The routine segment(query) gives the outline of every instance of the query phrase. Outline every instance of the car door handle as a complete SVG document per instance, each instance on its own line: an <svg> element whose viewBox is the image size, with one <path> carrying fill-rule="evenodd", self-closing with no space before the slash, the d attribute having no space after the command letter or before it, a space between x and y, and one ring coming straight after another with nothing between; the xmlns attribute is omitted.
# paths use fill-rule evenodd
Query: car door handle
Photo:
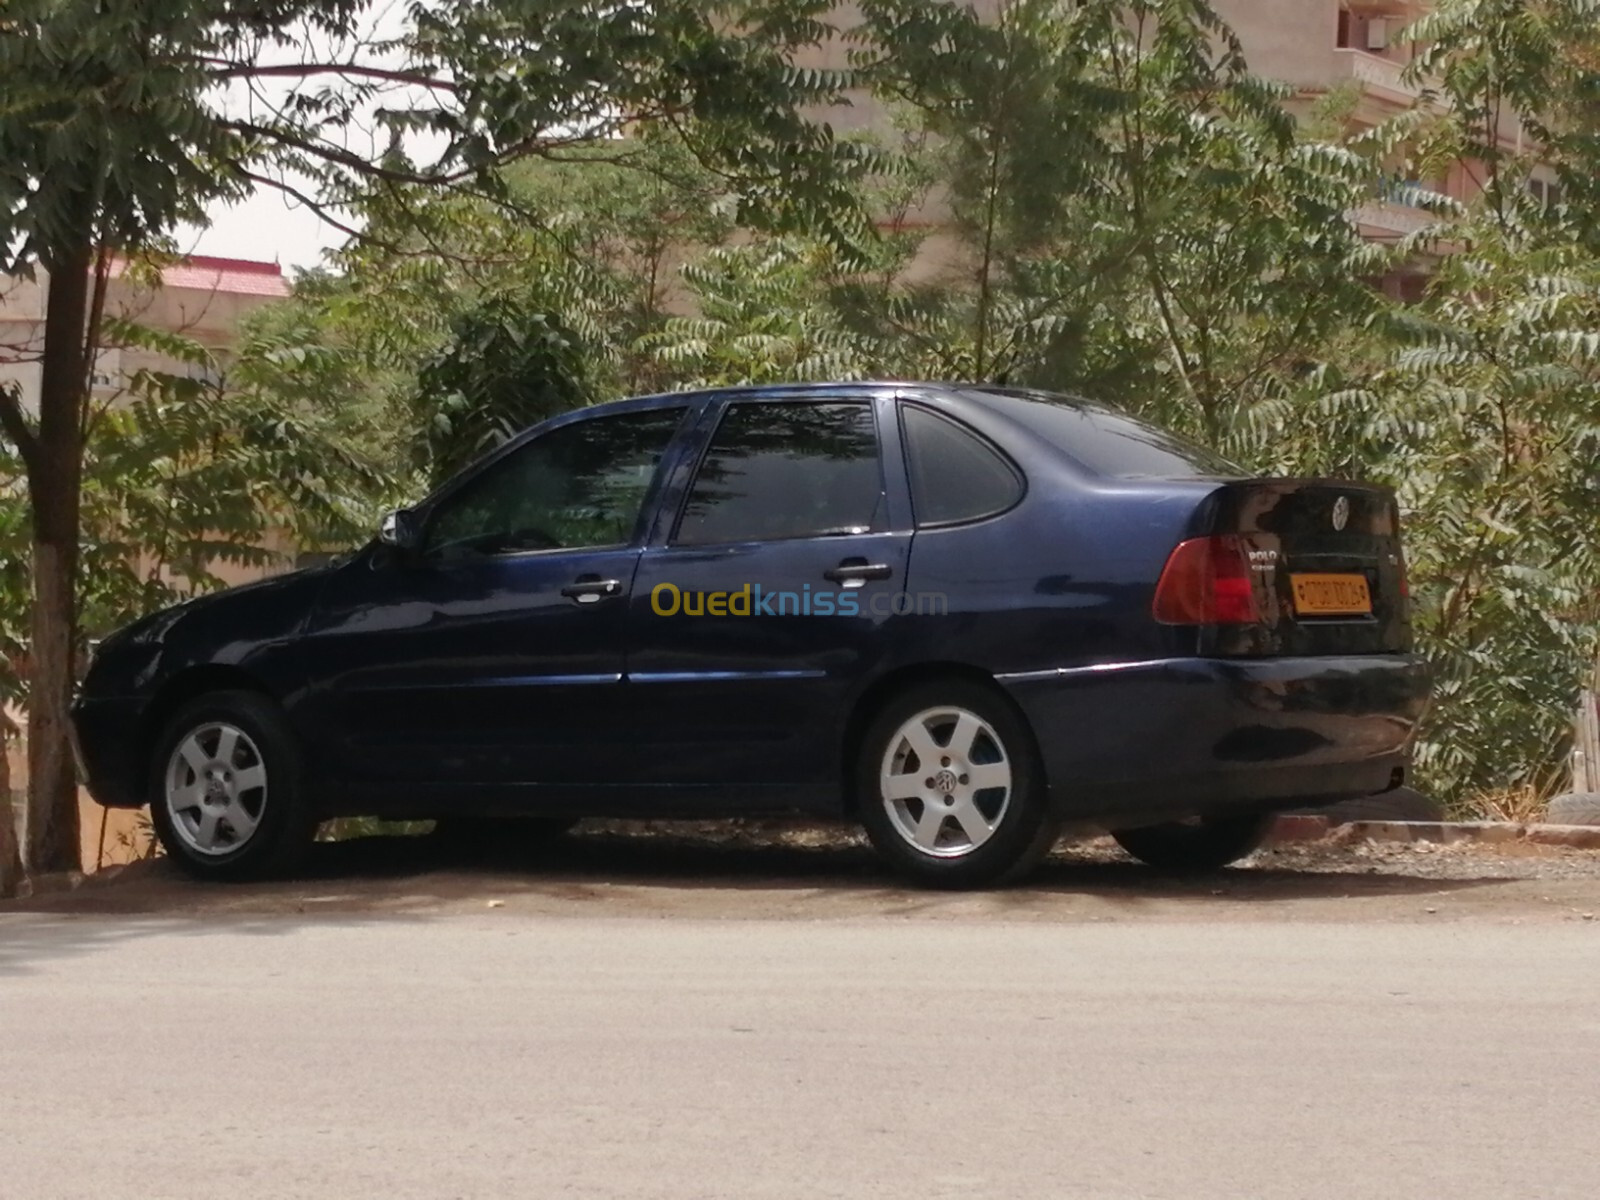
<svg viewBox="0 0 1600 1200"><path fill-rule="evenodd" d="M596 576L584 576L561 588L561 594L582 604L594 603L603 598L618 595L622 589L621 581L614 579L602 579Z"/></svg>
<svg viewBox="0 0 1600 1200"><path fill-rule="evenodd" d="M879 580L891 578L893 572L890 565L879 563L869 563L864 559L847 559L835 567L824 572L824 578L830 581L840 583L847 587L859 587L869 580Z"/></svg>

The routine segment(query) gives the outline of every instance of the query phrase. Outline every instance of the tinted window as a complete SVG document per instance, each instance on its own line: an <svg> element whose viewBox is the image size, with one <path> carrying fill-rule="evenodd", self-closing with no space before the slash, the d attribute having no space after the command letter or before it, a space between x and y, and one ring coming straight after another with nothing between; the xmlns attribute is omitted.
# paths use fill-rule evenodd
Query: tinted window
<svg viewBox="0 0 1600 1200"><path fill-rule="evenodd" d="M983 518L1008 509L1020 499L1024 487L1015 470L998 453L961 426L927 410L909 404L902 409L915 514L918 525L942 524Z"/></svg>
<svg viewBox="0 0 1600 1200"><path fill-rule="evenodd" d="M1086 401L1032 394L1006 393L988 390L977 393L986 403L1059 448L1092 472L1109 477L1190 478L1241 478L1249 473L1213 452L1147 424Z"/></svg>
<svg viewBox="0 0 1600 1200"><path fill-rule="evenodd" d="M881 521L884 495L872 407L867 403L735 403L728 408L705 455L684 508L675 541L683 545L791 538L877 529Z"/></svg>
<svg viewBox="0 0 1600 1200"><path fill-rule="evenodd" d="M538 437L501 460L441 502L429 520L425 549L433 554L492 554L554 549L624 545L632 541L641 507L660 459L681 420L682 408L579 421Z"/></svg>

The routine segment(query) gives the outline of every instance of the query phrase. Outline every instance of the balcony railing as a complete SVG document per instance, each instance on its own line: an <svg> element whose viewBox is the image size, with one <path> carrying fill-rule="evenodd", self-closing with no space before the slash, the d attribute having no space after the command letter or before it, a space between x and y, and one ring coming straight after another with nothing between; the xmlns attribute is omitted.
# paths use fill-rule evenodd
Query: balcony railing
<svg viewBox="0 0 1600 1200"><path fill-rule="evenodd" d="M1334 51L1337 63L1341 63L1340 76L1361 82L1369 89L1391 100L1407 103L1421 97L1424 88L1403 78L1406 64L1364 51L1350 48L1339 48Z"/></svg>
<svg viewBox="0 0 1600 1200"><path fill-rule="evenodd" d="M1404 236L1415 232L1436 220L1434 215L1422 209L1386 200L1372 201L1351 211L1351 217L1359 225L1386 234Z"/></svg>

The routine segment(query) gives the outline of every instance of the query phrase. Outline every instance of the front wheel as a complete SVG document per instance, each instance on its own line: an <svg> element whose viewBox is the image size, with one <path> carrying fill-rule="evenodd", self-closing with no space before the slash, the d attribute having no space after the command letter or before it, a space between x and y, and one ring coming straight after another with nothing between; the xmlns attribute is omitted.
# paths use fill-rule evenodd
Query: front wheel
<svg viewBox="0 0 1600 1200"><path fill-rule="evenodd" d="M1018 712L995 690L966 680L921 685L906 691L882 708L865 733L858 762L856 786L861 819L876 849L903 874L924 885L949 888L981 887L1017 878L1033 866L1053 844L1058 829L1050 814L1042 768L1031 732Z"/></svg>
<svg viewBox="0 0 1600 1200"><path fill-rule="evenodd" d="M314 836L317 820L305 794L298 745L281 712L269 698L246 690L207 694L183 706L168 723L158 743L151 770L150 799L152 823L168 857L187 873L204 879L226 881L285 873L293 867Z"/></svg>
<svg viewBox="0 0 1600 1200"><path fill-rule="evenodd" d="M1273 816L1268 814L1220 818L1200 818L1113 832L1113 837L1126 852L1150 866L1169 871L1202 872L1219 869L1247 857L1263 844L1273 824Z"/></svg>

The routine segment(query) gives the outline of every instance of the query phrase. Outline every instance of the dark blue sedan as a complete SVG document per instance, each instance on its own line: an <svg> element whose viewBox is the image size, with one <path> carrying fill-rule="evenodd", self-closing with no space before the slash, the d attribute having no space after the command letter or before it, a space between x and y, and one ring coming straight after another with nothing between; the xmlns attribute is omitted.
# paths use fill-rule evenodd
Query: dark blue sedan
<svg viewBox="0 0 1600 1200"><path fill-rule="evenodd" d="M122 629L99 646L74 713L89 788L104 806L149 806L163 846L177 864L209 879L287 871L323 819L342 813L438 819L441 834L527 838L556 835L582 816L700 817L802 812L854 817L893 866L927 885L981 886L1021 875L1068 825L1110 830L1135 857L1176 870L1220 867L1254 850L1272 814L1398 787L1429 689L1413 647L1395 498L1381 487L1325 480L1251 479L1225 461L1100 405L1059 396L963 385L840 384L661 395L582 409L533 428L385 523L376 541L341 563L191 600Z"/></svg>

